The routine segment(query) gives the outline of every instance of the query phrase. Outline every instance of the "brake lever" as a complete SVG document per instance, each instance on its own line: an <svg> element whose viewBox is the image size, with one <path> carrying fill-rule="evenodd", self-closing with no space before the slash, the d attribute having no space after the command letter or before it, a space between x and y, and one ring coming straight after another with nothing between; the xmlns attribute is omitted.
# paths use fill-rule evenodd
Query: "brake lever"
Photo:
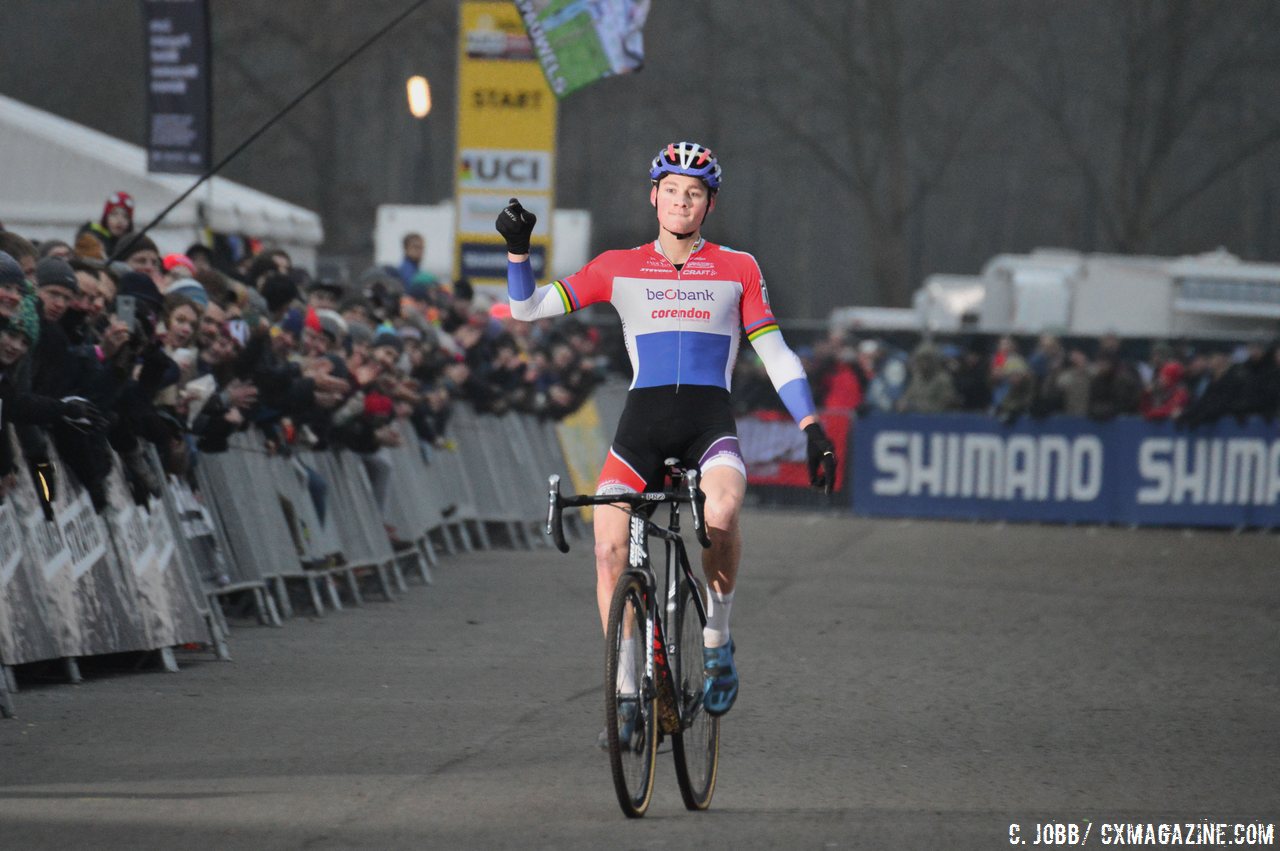
<svg viewBox="0 0 1280 851"><path fill-rule="evenodd" d="M686 475L686 485L689 497L694 528L699 542L704 549L711 548L711 541L707 532L703 516L703 509L705 501L705 494L698 486L698 471L690 470Z"/></svg>
<svg viewBox="0 0 1280 851"><path fill-rule="evenodd" d="M562 553L567 553L571 550L564 534L562 519L562 508L560 498L560 477L554 474L549 477L548 504L548 511L545 534L551 536L558 550Z"/></svg>

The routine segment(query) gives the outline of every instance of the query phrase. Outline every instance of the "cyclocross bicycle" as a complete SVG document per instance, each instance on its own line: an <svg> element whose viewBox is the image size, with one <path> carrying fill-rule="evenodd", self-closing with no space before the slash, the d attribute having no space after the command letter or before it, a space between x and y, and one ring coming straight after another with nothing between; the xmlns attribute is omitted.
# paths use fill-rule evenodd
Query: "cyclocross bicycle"
<svg viewBox="0 0 1280 851"><path fill-rule="evenodd" d="M559 475L550 476L547 531L561 552L569 552L562 525L563 508L624 504L630 516L629 567L620 577L612 599L606 634L605 682L606 730L614 787L623 812L634 819L644 815L652 799L659 740L670 736L680 794L688 810L704 810L710 805L717 777L720 722L703 708L703 629L707 620L703 585L693 574L680 531L680 507L688 504L697 538L704 548L711 546L703 520L704 495L698 486L698 471L679 466L678 459L666 459L672 486L663 492L610 495L561 496ZM666 573L663 597L658 597L658 586L648 547L650 536L665 542ZM661 503L670 505L670 521L665 527L649 519Z"/></svg>

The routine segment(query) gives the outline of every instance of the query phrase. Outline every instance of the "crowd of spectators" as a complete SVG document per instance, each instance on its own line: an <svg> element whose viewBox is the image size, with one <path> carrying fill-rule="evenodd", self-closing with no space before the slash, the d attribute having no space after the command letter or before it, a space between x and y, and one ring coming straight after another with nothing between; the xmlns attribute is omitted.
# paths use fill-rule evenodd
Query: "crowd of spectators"
<svg viewBox="0 0 1280 851"><path fill-rule="evenodd" d="M873 415L877 412L932 413L955 412L986 413L1010 424L1022 417L1069 415L1104 421L1120 416L1136 416L1194 427L1231 417L1243 420L1253 416L1274 419L1280 411L1280 344L1247 343L1235 345L1186 341L1156 341L1143 346L1144 353L1133 357L1134 341L1123 342L1114 335L1068 343L1049 333L1025 342L1011 336L970 338L953 341L919 340L907 351L880 338L835 334L802 351L819 406ZM742 358L735 381L740 407L745 410L775 407L763 370L753 357Z"/></svg>
<svg viewBox="0 0 1280 851"><path fill-rule="evenodd" d="M579 407L611 367L599 329L571 319L513 322L506 302L476 291L467 280L444 281L421 269L424 238L408 233L399 265L371 268L354 283L315 278L293 264L287 252L268 248L232 256L199 243L167 256L134 227L132 198L119 191L71 239L35 242L0 228L0 499L25 465L50 508L56 488L49 446L53 445L100 512L107 506L105 480L117 454L135 501L158 494L162 482L145 446L154 445L165 473L188 475L200 453L224 452L234 432L260 429L270 450L345 448L361 454L380 499L387 463L381 450L413 434L426 451L447 442L450 414L462 402L482 413L522 412L559 419ZM983 412L1006 422L1064 414L1103 420L1129 414L1193 427L1228 417L1274 417L1280 409L1280 350L1275 344L1233 346L1156 342L1138 359L1114 336L1070 343L1048 334L1033 340L982 337L895 345L884 339L837 333L801 350L820 408L878 412ZM777 395L753 351L744 346L735 369L735 402L740 412L780 407ZM323 485L313 473L312 492L323 517Z"/></svg>
<svg viewBox="0 0 1280 851"><path fill-rule="evenodd" d="M235 432L253 428L265 433L270 451L343 447L375 462L381 448L398 444L406 432L392 423L403 419L426 451L447 441L449 417L457 404L468 403L484 414L518 411L557 419L575 410L603 377L606 364L597 330L570 321L530 323L512 321L508 306L479 292L467 280L443 281L420 269L424 245L418 233L404 237L405 259L396 267L372 267L354 283L312 278L282 250L266 249L229 258L200 243L167 255L135 228L133 199L120 191L108 197L100 217L85 224L71 241L34 241L0 228L0 499L26 464L46 498L56 490L48 445L52 444L100 511L107 507L105 481L117 453L130 488L139 504L158 493L162 482L145 445L155 445L165 473L187 475L200 454L224 451Z"/></svg>

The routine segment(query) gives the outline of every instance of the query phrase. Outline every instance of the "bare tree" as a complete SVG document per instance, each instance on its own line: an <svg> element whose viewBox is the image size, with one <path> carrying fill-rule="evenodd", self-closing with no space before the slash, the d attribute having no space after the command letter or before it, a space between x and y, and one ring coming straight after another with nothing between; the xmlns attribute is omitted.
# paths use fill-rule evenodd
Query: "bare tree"
<svg viewBox="0 0 1280 851"><path fill-rule="evenodd" d="M1149 251L1154 237L1205 193L1254 158L1275 148L1280 139L1280 112L1273 96L1249 100L1266 106L1246 110L1231 108L1234 101L1255 92L1276 92L1280 67L1275 60L1280 9L1273 3L1248 0L1227 5L1199 0L1101 0L1084 6L1079 3L1036 4L1015 31L1017 44L993 45L993 58L1005 78L1050 126L1050 145L1076 169L1093 206L1104 247L1121 252Z"/></svg>
<svg viewBox="0 0 1280 851"><path fill-rule="evenodd" d="M754 68L751 86L743 87L739 96L770 124L776 149L808 162L803 180L818 192L846 196L862 217L866 231L859 232L850 221L834 223L830 237L854 241L869 260L873 303L885 305L909 305L914 282L909 279L912 223L947 177L993 87L976 42L985 23L948 5L880 0L828 0L792 4L774 4L763 18L746 22L735 8L717 6L718 41L735 49L770 61L743 63Z"/></svg>

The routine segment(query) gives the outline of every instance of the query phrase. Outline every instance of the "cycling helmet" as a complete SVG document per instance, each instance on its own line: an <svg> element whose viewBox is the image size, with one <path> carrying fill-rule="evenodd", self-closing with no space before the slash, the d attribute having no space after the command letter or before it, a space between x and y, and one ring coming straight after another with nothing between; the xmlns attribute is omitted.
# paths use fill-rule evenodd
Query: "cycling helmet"
<svg viewBox="0 0 1280 851"><path fill-rule="evenodd" d="M659 152L652 161L650 171L650 179L656 182L665 174L680 174L700 178L712 192L717 191L720 185L721 169L716 158L711 150L697 143L684 141L669 144Z"/></svg>

